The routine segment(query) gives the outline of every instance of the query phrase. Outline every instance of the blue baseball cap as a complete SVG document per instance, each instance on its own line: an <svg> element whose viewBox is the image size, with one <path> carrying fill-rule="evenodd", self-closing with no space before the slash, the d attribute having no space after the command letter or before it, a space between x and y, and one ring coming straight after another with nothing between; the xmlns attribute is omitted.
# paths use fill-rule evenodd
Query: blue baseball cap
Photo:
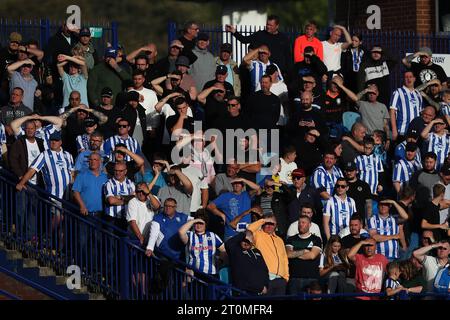
<svg viewBox="0 0 450 320"><path fill-rule="evenodd" d="M54 132L50 135L49 140L55 140L57 141L62 140L61 132L60 131L56 131Z"/></svg>
<svg viewBox="0 0 450 320"><path fill-rule="evenodd" d="M115 59L117 56L117 51L116 49L112 47L108 47L105 51L104 57L107 58L111 58Z"/></svg>

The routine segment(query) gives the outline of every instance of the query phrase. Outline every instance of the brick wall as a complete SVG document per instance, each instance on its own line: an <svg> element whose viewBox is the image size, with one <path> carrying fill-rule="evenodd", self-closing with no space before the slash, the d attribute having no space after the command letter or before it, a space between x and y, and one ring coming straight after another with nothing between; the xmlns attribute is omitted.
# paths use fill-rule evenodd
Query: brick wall
<svg viewBox="0 0 450 320"><path fill-rule="evenodd" d="M370 5L378 5L381 10L381 30L387 30L411 31L426 32L434 32L435 19L434 14L435 10L434 5L434 0L400 0L396 1L388 0L336 0L336 22L347 26L347 18L351 28L366 28L366 23L367 19L370 15L365 12ZM350 19L348 19L348 11L350 5Z"/></svg>

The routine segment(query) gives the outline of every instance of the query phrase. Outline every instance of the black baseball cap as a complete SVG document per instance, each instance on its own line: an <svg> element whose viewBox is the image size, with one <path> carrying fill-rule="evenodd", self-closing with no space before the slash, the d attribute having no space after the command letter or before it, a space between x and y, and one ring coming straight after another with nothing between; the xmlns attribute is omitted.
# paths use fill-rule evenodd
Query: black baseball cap
<svg viewBox="0 0 450 320"><path fill-rule="evenodd" d="M232 45L229 43L225 43L221 45L220 48L220 52L227 52L231 53L232 51Z"/></svg>
<svg viewBox="0 0 450 320"><path fill-rule="evenodd" d="M111 88L107 87L106 87L102 89L101 94L102 97L111 97L113 96L113 92Z"/></svg>
<svg viewBox="0 0 450 320"><path fill-rule="evenodd" d="M355 171L357 168L355 162L351 161L344 163L344 171Z"/></svg>
<svg viewBox="0 0 450 320"><path fill-rule="evenodd" d="M228 68L224 65L218 65L216 68L216 72L215 70L216 75L219 74L224 75L228 72Z"/></svg>
<svg viewBox="0 0 450 320"><path fill-rule="evenodd" d="M209 35L207 33L201 32L203 33L199 33L197 37L197 40L201 40L208 41L209 39Z"/></svg>

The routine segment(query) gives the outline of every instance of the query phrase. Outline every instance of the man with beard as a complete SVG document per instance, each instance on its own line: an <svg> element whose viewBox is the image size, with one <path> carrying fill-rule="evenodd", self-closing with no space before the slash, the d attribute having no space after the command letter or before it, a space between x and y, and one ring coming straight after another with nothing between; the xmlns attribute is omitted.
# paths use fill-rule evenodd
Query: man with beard
<svg viewBox="0 0 450 320"><path fill-rule="evenodd" d="M319 131L321 135L327 136L327 128L325 124L322 112L316 108L313 108L312 104L313 102L313 97L311 92L303 92L301 96L301 107L299 110L295 110L293 115L288 126L288 130L291 134L294 141L303 138L308 130L313 127Z"/></svg>

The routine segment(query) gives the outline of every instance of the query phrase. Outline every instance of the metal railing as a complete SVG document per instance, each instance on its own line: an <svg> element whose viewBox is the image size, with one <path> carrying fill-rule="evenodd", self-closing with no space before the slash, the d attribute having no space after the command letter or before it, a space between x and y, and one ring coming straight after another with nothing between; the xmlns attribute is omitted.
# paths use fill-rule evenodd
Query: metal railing
<svg viewBox="0 0 450 320"><path fill-rule="evenodd" d="M393 89L402 85L402 72L404 68L400 60L405 57L406 53L412 53L418 51L418 47L427 46L435 53L446 53L450 52L450 38L449 34L440 33L436 34L432 33L428 34L417 33L412 31L393 31L358 29L354 29L349 31L352 34L360 34L363 40L363 44L369 51L373 45L379 45L388 50L391 54L398 62L391 72L391 88ZM237 40L230 32L226 32L224 26L220 25L200 25L200 31L208 33L210 37L210 51L217 57L221 43L227 42L232 44L233 48L233 58L239 65L248 50L248 44L244 44ZM303 33L302 27L286 27L279 30L287 35L293 48L295 39ZM181 36L181 30L175 22L168 22L168 42L169 42ZM257 26L239 25L236 30L245 36L247 36L257 31L264 29L264 26ZM327 29L321 29L316 36L322 41L327 39L329 34ZM341 41L345 41L342 37Z"/></svg>
<svg viewBox="0 0 450 320"><path fill-rule="evenodd" d="M107 224L99 218L81 216L77 207L68 201L57 199L38 187L28 186L26 191L16 192L16 181L9 171L0 169L0 239L6 246L20 251L27 256L38 261L40 265L52 268L58 275L65 275L68 266L75 266L80 268L82 283L91 289L102 293L112 299L161 300L212 300L223 299L237 290L214 278L196 271L193 275L186 272L188 266L182 261L170 261L162 254L148 258L143 249L132 242L127 232Z"/></svg>
<svg viewBox="0 0 450 320"><path fill-rule="evenodd" d="M25 41L33 39L39 41L39 48L45 48L51 36L53 36L64 22L63 20L56 21L44 18L40 19L15 19L1 18L0 16L0 43L4 45L8 44L10 33L15 31L21 33L24 42ZM103 52L106 47L106 43L110 42L113 46L117 47L118 41L118 26L117 22L83 22L83 27L97 27L103 29L102 38L92 38L94 46L99 52Z"/></svg>

